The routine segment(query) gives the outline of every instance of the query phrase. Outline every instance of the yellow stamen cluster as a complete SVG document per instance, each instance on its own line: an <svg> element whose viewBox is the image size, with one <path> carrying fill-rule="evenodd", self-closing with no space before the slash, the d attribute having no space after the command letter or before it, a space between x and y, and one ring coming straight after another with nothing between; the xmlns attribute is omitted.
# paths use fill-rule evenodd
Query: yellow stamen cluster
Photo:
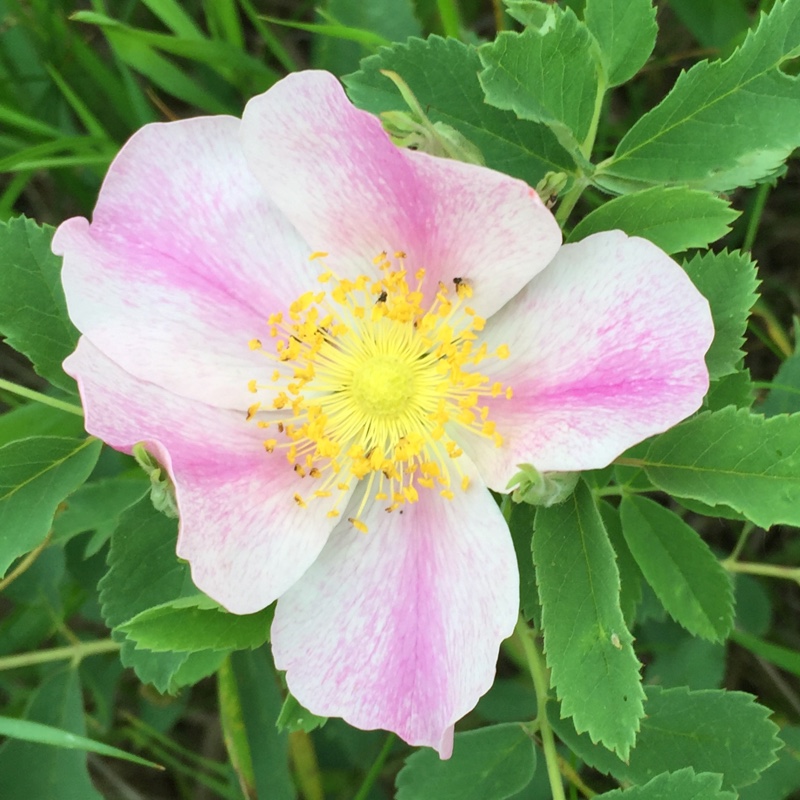
<svg viewBox="0 0 800 800"><path fill-rule="evenodd" d="M248 391L268 397L250 405L246 417L269 431L263 445L269 454L281 447L291 467L299 476L313 479L309 495L295 494L295 503L305 508L307 498L331 498L329 516L339 516L339 505L356 481L367 481L357 514L348 519L358 531L368 531L360 516L369 500L383 502L388 512L419 499L419 489L434 490L452 500L454 487L467 491L469 480L457 461L462 452L454 437L460 427L490 438L498 448L504 442L481 399L511 395L511 389L482 375L476 368L485 358L508 358L509 350L505 344L490 352L478 337L486 322L467 304L473 292L469 282L456 277L451 287L440 283L433 297L425 299L425 270L415 271L413 289L400 251L392 259L384 252L373 261L379 272L377 277L339 278L327 269L318 277L323 288L300 295L284 313L273 313L267 321L271 349L259 339L251 339L249 348L263 351L274 363L269 384L250 380ZM322 262L326 253L313 253L311 259Z"/></svg>

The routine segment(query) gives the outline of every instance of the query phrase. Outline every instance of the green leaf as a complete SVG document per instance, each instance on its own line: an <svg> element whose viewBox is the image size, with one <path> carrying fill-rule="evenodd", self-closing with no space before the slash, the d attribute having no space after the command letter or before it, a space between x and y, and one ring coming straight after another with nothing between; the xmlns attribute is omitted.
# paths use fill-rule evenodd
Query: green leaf
<svg viewBox="0 0 800 800"><path fill-rule="evenodd" d="M37 372L58 387L75 393L75 382L62 371L61 363L75 348L79 334L69 319L60 279L61 259L51 253L50 246L54 230L51 226L40 226L26 217L16 217L6 222L0 222L0 264L4 265L0 273L0 334L4 335L8 344L29 358Z"/></svg>
<svg viewBox="0 0 800 800"><path fill-rule="evenodd" d="M750 310L757 299L756 290L759 284L755 264L747 254L737 251L732 252L724 251L720 253L706 253L697 255L684 264L684 268L692 281L701 293L709 300L715 329L715 338L705 358L712 380L735 372L744 354L741 350Z"/></svg>
<svg viewBox="0 0 800 800"><path fill-rule="evenodd" d="M742 369L712 381L704 402L704 410L717 411L731 405L744 409L751 409L755 399L755 393L749 369Z"/></svg>
<svg viewBox="0 0 800 800"><path fill-rule="evenodd" d="M115 747L66 730L26 719L22 719L0 716L0 736L28 742L54 746L60 748L92 752L146 766L157 769L164 769L161 765Z"/></svg>
<svg viewBox="0 0 800 800"><path fill-rule="evenodd" d="M584 21L599 45L610 86L617 86L632 78L646 62L654 47L658 28L655 19L656 9L651 0L587 0L584 12Z"/></svg>
<svg viewBox="0 0 800 800"><path fill-rule="evenodd" d="M0 415L0 447L13 441L35 436L79 437L85 435L83 421L81 417L56 408L38 403L31 402L20 405Z"/></svg>
<svg viewBox="0 0 800 800"><path fill-rule="evenodd" d="M396 779L397 800L501 800L516 794L526 787L532 779L536 762L536 754L533 741L520 724L509 723L456 734L453 755L449 760L441 760L435 752L429 749L419 750L409 757Z"/></svg>
<svg viewBox="0 0 800 800"><path fill-rule="evenodd" d="M689 189L685 187L664 187L658 186L612 199L590 213L572 230L568 241L578 241L597 231L620 229L632 236L640 236L649 240L669 254L706 246L724 236L730 229L730 223L739 216L739 212L732 209L728 202L708 192Z"/></svg>
<svg viewBox="0 0 800 800"><path fill-rule="evenodd" d="M294 800L296 794L288 763L288 732L279 732L275 724L279 714L282 700L277 686L275 672L266 649L261 648L255 651L242 650L232 653L230 659L243 723L250 753L254 756L252 762L257 797L272 800Z"/></svg>
<svg viewBox="0 0 800 800"><path fill-rule="evenodd" d="M757 783L743 788L739 794L739 800L783 800L800 788L800 727L793 726L782 729L779 735L785 746L779 751L778 761L764 772Z"/></svg>
<svg viewBox="0 0 800 800"><path fill-rule="evenodd" d="M750 19L744 3L740 0L669 0L669 5L679 19L692 33L702 46L712 48L722 48L734 38L743 34L750 26Z"/></svg>
<svg viewBox="0 0 800 800"><path fill-rule="evenodd" d="M800 54L800 0L787 0L777 3L735 53L724 62L701 62L679 76L672 90L660 104L640 118L622 139L614 155L598 167L595 177L599 185L619 193L650 184L685 184L714 191L725 191L740 186L750 186L776 173L794 148L800 145L800 82L780 70L781 65Z"/></svg>
<svg viewBox="0 0 800 800"><path fill-rule="evenodd" d="M159 652L214 650L255 649L267 640L274 610L270 607L257 613L242 615L234 615L217 606L211 608L188 604L183 600L169 602L144 610L117 627L130 639L135 640L137 647Z"/></svg>
<svg viewBox="0 0 800 800"><path fill-rule="evenodd" d="M475 49L452 39L431 36L426 40L410 39L407 43L386 48L361 62L361 71L343 78L350 97L356 105L375 114L395 110L407 110L407 106L393 82L379 72L384 69L398 73L406 82L432 121L444 123L454 128L480 149L489 167L521 179L534 186L550 171L568 171L573 168L572 161L546 126L520 120L512 113L487 106L477 75L482 66Z"/></svg>
<svg viewBox="0 0 800 800"><path fill-rule="evenodd" d="M592 743L586 734L578 735L569 723L558 719L553 710L547 715L558 735L586 764L621 781L643 784L661 773L690 767L699 772L719 773L723 775L723 786L727 789L746 785L756 780L759 774L775 761L780 742L776 735L778 728L769 718L770 710L756 703L753 696L745 693L720 690L690 691L684 687L665 689L650 685L646 690L645 717L642 722L637 744L626 763L607 750Z"/></svg>
<svg viewBox="0 0 800 800"><path fill-rule="evenodd" d="M101 796L93 786L87 768L86 753L79 750L48 746L20 738L7 740L0 748L0 796L5 800L32 800L36 798L66 800L103 800ZM86 731L78 671L73 668L66 668L53 673L35 690L26 713L28 719L84 738Z"/></svg>
<svg viewBox="0 0 800 800"><path fill-rule="evenodd" d="M546 655L551 671L551 680L562 703L561 715L573 717L576 728L626 758L633 746L643 713L639 666L620 606L620 580L614 554L590 490L582 483L571 498L559 505L540 509L536 512L533 551L539 588Z"/></svg>
<svg viewBox="0 0 800 800"><path fill-rule="evenodd" d="M150 484L141 475L134 477L114 477L86 483L79 488L71 495L54 522L53 527L53 542L63 542L78 534L88 531L99 531L102 535L102 541L106 541L117 526L121 514L147 492Z"/></svg>
<svg viewBox="0 0 800 800"><path fill-rule="evenodd" d="M768 418L783 413L794 413L800 411L800 352L797 352L784 360L772 382L772 387L766 399L758 410Z"/></svg>
<svg viewBox="0 0 800 800"><path fill-rule="evenodd" d="M562 146L581 164L585 164L582 148L589 138L593 120L602 98L606 83L597 44L584 24L580 22L570 9L563 11L556 6L550 6L545 23L540 28L528 27L523 33L501 32L494 41L479 47L478 54L484 68L479 77L489 104L501 109L514 111L519 118L548 125Z"/></svg>
<svg viewBox="0 0 800 800"><path fill-rule="evenodd" d="M351 29L371 32L389 41L403 42L412 37L422 36L421 27L414 14L414 4L409 0L372 0L368 3L361 0L329 0L323 5L325 17ZM338 76L358 68L359 59L365 54L364 45L333 36L316 36L312 41L314 49L314 68L329 70Z"/></svg>
<svg viewBox="0 0 800 800"><path fill-rule="evenodd" d="M623 536L619 511L606 501L600 501L598 506L608 537L616 556L617 564L620 575L620 605L626 624L630 627L634 622L637 610L642 598L642 584L643 576Z"/></svg>
<svg viewBox="0 0 800 800"><path fill-rule="evenodd" d="M177 521L157 512L146 495L122 514L119 527L113 532L108 560L109 570L99 583L102 613L114 639L121 642L120 658L123 664L134 669L141 681L155 685L157 691L174 693L182 685L190 684L215 670L224 658L225 653L212 651L157 653L137 648L118 627L142 611L184 597L194 597L199 593L191 580L188 565L178 560L175 554Z"/></svg>
<svg viewBox="0 0 800 800"><path fill-rule="evenodd" d="M628 545L643 574L672 618L693 634L714 641L724 641L731 629L734 617L732 585L728 575L708 546L693 529L674 513L655 502L642 496L630 495L623 497L620 507L623 532Z"/></svg>
<svg viewBox="0 0 800 800"><path fill-rule="evenodd" d="M800 677L800 654L797 650L768 642L756 636L741 630L734 630L731 634L731 640L750 651L760 658L765 660L786 671Z"/></svg>
<svg viewBox="0 0 800 800"><path fill-rule="evenodd" d="M277 720L276 725L279 731L286 730L290 732L299 730L308 733L324 725L328 718L313 714L301 705L290 692L284 702Z"/></svg>
<svg viewBox="0 0 800 800"><path fill-rule="evenodd" d="M517 558L520 574L520 600L522 612L528 620L535 620L537 627L541 616L537 586L532 554L533 523L535 511L534 507L527 504L512 503L510 499L503 502L510 503L510 518L508 522Z"/></svg>
<svg viewBox="0 0 800 800"><path fill-rule="evenodd" d="M88 478L99 456L102 444L96 439L72 439L56 437L35 437L9 443L0 449L0 576L4 574L13 560L38 546L47 536L59 504Z"/></svg>
<svg viewBox="0 0 800 800"><path fill-rule="evenodd" d="M676 496L699 500L710 505L724 504L743 514L758 526L766 528L776 524L800 525L800 415L779 416L769 419L730 407L718 412L705 412L667 431L652 442L643 460L647 474L657 487Z"/></svg>
<svg viewBox="0 0 800 800"><path fill-rule="evenodd" d="M598 795L598 800L664 800L732 800L737 800L737 794L721 790L721 776L713 773L696 773L690 767L670 773L661 773L642 786L635 786L625 790L620 789Z"/></svg>

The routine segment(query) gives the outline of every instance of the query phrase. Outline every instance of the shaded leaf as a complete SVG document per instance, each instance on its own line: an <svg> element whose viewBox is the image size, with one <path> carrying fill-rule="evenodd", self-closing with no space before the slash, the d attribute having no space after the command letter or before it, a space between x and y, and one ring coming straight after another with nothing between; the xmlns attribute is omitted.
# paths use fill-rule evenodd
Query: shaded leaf
<svg viewBox="0 0 800 800"><path fill-rule="evenodd" d="M509 723L456 734L453 755L449 760L443 760L431 749L421 749L408 758L396 781L398 800L504 800L524 789L532 779L536 763L536 753L532 739L519 724Z"/></svg>
<svg viewBox="0 0 800 800"><path fill-rule="evenodd" d="M608 800L677 800L736 800L736 793L721 790L721 776L713 773L696 773L690 767L673 772L660 774L641 786L635 786L624 790L619 789L597 796Z"/></svg>
<svg viewBox="0 0 800 800"><path fill-rule="evenodd" d="M60 279L61 259L51 252L50 245L54 231L51 226L39 226L32 220L19 216L0 224L0 264L4 265L0 273L0 334L4 335L8 344L29 358L37 372L56 386L71 392L76 392L75 382L62 370L61 363L75 348L79 334L69 319Z"/></svg>
<svg viewBox="0 0 800 800"><path fill-rule="evenodd" d="M433 122L442 122L454 128L480 149L489 167L526 181L534 187L548 171L568 171L573 168L572 161L546 126L520 120L512 113L487 105L477 75L482 67L475 48L453 40L431 35L427 40L411 39L406 43L382 49L375 55L363 60L359 72L346 76L343 81L353 102L358 106L375 114L393 110L408 110L393 82L380 73L381 69L393 70L404 79Z"/></svg>
<svg viewBox="0 0 800 800"><path fill-rule="evenodd" d="M0 576L4 574L13 560L38 546L47 536L59 504L88 478L98 459L102 443L92 438L78 439L55 437L34 437L9 443L0 449Z"/></svg>

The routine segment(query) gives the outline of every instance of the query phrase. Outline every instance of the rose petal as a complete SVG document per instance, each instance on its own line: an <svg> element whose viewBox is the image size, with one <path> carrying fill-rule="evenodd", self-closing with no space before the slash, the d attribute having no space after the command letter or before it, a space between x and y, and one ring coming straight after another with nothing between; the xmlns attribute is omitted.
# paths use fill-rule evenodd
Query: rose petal
<svg viewBox="0 0 800 800"><path fill-rule="evenodd" d="M481 167L396 148L375 116L352 107L338 81L329 73L308 71L291 75L247 104L242 121L242 142L249 164L273 199L315 250L329 252L328 262L341 274L352 276L372 269L372 259L382 251L404 251L410 275L423 266L427 272L426 285L433 291L440 280L449 286L455 277L468 278L476 289L472 303L483 316L494 312L551 260L562 240L558 225L535 193L523 182Z"/></svg>
<svg viewBox="0 0 800 800"><path fill-rule="evenodd" d="M103 184L91 227L80 217L62 223L53 240L54 252L64 255L63 279L70 315L77 327L102 351L131 374L160 385L177 394L224 407L244 408L253 400L247 396L247 382L272 371L261 355L248 350L249 340L268 335L265 318L316 284L306 245L265 194L246 167L238 140L239 121L229 117L207 117L166 124L147 125L131 138L114 161Z"/></svg>
<svg viewBox="0 0 800 800"><path fill-rule="evenodd" d="M179 556L190 561L195 585L234 613L250 613L265 607L291 586L316 558L333 527L323 504L311 502L301 510L292 496L309 490L280 453L266 454L262 444L264 433L253 424L247 424L241 414L193 402L128 375L83 337L74 353L65 362L65 370L77 379L86 413L86 430L116 448L129 453L133 445L143 441L169 471L174 482L180 514Z"/></svg>
<svg viewBox="0 0 800 800"><path fill-rule="evenodd" d="M512 633L518 612L518 577L516 559L508 528L490 494L478 483L449 501L430 491L421 491L419 502L387 514L380 503L372 503L362 518L370 530L364 535L345 522L335 529L324 550L309 571L279 600L272 629L272 644L277 668L286 670L289 689L314 714L340 716L357 728L393 730L410 744L434 746L444 758L450 755L453 723L469 711L493 682L499 643Z"/></svg>
<svg viewBox="0 0 800 800"><path fill-rule="evenodd" d="M615 231L596 234L578 243L564 246L549 267L486 324L486 339L492 349L505 342L512 353L506 361L486 360L481 366L489 377L512 385L514 398L489 400L490 415L506 442L499 450L487 439L468 434L458 438L479 467L483 478L494 490L504 490L518 463L529 462L542 471L574 471L603 467L631 446L676 424L698 408L710 382L704 358L714 334L708 303L695 288L681 267L652 243Z"/></svg>

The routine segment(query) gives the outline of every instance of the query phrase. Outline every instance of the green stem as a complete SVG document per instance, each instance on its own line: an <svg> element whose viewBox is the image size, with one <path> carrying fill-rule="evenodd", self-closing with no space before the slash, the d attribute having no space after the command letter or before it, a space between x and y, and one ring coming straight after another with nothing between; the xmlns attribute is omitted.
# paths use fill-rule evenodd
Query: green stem
<svg viewBox="0 0 800 800"><path fill-rule="evenodd" d="M381 750L367 773L362 784L353 800L365 800L379 775L390 753L396 737L392 732L387 737L385 742Z"/></svg>
<svg viewBox="0 0 800 800"><path fill-rule="evenodd" d="M792 580L800 584L800 568L749 562L740 562L727 559L721 562L722 566L730 572L751 574L790 580Z"/></svg>
<svg viewBox="0 0 800 800"><path fill-rule="evenodd" d="M563 229L571 212L574 208L584 191L588 187L588 182L582 177L577 179L575 183L559 202L558 207L555 213L555 218L559 225Z"/></svg>
<svg viewBox="0 0 800 800"><path fill-rule="evenodd" d="M121 643L108 639L94 641L84 642L74 645L41 651L32 652L9 656L0 657L0 671L24 667L32 665L62 660L72 660L79 661L83 658L93 655L118 651Z"/></svg>
<svg viewBox="0 0 800 800"><path fill-rule="evenodd" d="M727 560L729 563L733 563L737 561L746 543L748 537L755 527L753 523L747 522L743 526L741 533L733 550Z"/></svg>
<svg viewBox="0 0 800 800"><path fill-rule="evenodd" d="M457 4L457 0L437 0L437 7L445 35L452 38L460 39L462 29L459 9Z"/></svg>
<svg viewBox="0 0 800 800"><path fill-rule="evenodd" d="M83 409L78 405L59 400L44 394L27 388L7 380L0 378L0 388L14 394L52 407L75 415L83 417Z"/></svg>
<svg viewBox="0 0 800 800"><path fill-rule="evenodd" d="M548 701L549 681L543 658L536 643L534 633L529 627L521 616L515 630L522 643L527 660L537 699L537 717L552 795L552 800L565 800L562 778L559 763L559 757L556 749L554 736L548 720L546 706Z"/></svg>

